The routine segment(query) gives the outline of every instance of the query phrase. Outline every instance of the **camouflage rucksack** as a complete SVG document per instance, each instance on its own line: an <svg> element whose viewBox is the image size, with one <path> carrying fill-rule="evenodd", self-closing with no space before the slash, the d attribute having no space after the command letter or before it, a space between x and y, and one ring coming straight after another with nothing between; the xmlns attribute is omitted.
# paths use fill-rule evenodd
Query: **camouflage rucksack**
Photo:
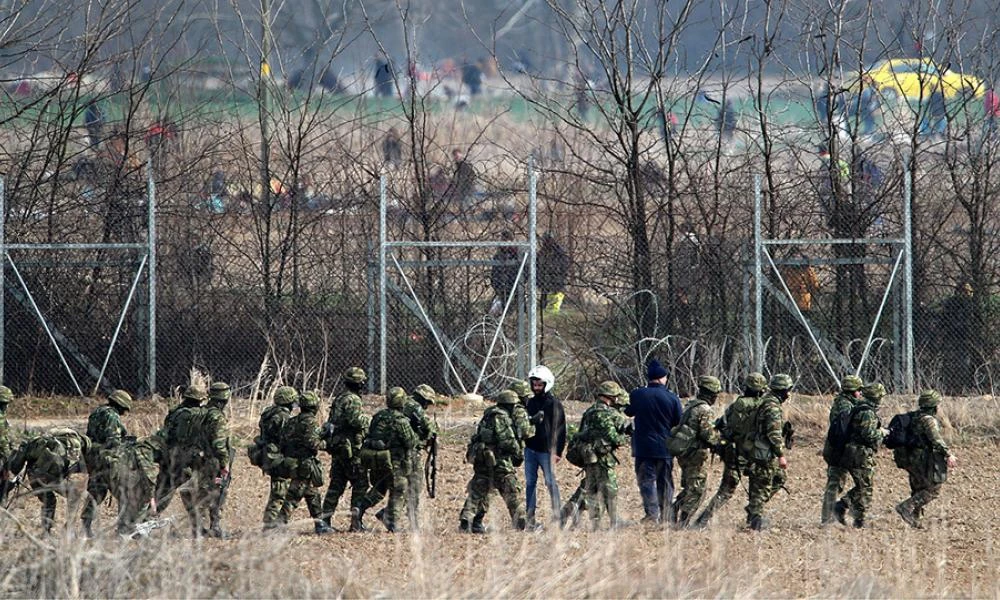
<svg viewBox="0 0 1000 600"><path fill-rule="evenodd" d="M684 413L681 422L672 428L666 442L667 449L673 457L679 457L683 458L690 455L699 448L697 433L689 422L694 411L692 409L698 404L692 404ZM700 404L706 404L702 400Z"/></svg>
<svg viewBox="0 0 1000 600"><path fill-rule="evenodd" d="M173 448L180 447L194 449L201 448L203 425L207 410L203 407L182 407L177 410L172 419L166 437L168 445Z"/></svg>
<svg viewBox="0 0 1000 600"><path fill-rule="evenodd" d="M757 417L759 410L763 403L763 397L739 396L726 410L721 420L721 431L724 438L734 444L740 456L747 458L752 456L757 433Z"/></svg>

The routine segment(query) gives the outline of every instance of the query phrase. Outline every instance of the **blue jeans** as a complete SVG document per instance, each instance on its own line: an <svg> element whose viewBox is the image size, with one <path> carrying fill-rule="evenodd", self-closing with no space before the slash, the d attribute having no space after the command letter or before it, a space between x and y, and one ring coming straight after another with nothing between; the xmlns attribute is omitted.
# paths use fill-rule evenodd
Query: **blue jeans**
<svg viewBox="0 0 1000 600"><path fill-rule="evenodd" d="M669 516L673 499L674 489L672 477L672 459L635 457L635 472L646 518L658 521Z"/></svg>
<svg viewBox="0 0 1000 600"><path fill-rule="evenodd" d="M557 519L560 513L561 505L558 485L555 476L551 454L538 452L526 447L524 454L525 483L526 493L526 510L529 520L534 518L536 506L536 489L538 477L537 473L539 466L542 469L545 483L549 493L552 507L552 517Z"/></svg>

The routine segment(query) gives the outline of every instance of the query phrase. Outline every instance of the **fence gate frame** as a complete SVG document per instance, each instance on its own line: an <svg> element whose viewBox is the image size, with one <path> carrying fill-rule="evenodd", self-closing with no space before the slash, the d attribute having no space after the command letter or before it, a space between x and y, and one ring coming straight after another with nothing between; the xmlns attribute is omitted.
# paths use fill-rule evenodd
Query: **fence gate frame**
<svg viewBox="0 0 1000 600"><path fill-rule="evenodd" d="M464 392L478 392L493 349L519 287L527 285L527 332L519 331L519 338L523 333L527 346L527 367L519 353L518 374L522 379L537 360L538 299L536 286L537 274L537 175L533 160L529 158L526 169L528 184L528 234L526 240L467 241L449 240L420 241L414 240L388 240L387 217L388 197L386 172L381 172L379 179L379 226L377 299L378 303L379 393L385 395L387 388L387 351L388 295L390 291L401 300L407 309L421 320L431 333L444 359ZM426 260L397 260L394 249L433 248L494 248L511 247L522 250L517 279L504 303L503 312L498 320L491 345L484 358L482 365L477 366L467 357L458 354L457 359L472 371L478 369L479 375L472 390L466 388L450 359L446 345L447 339L424 309L419 298L407 279L403 267L432 267ZM408 289L404 290L388 281L390 259L393 266L402 277ZM494 262L470 259L455 259L448 262L446 266L481 266ZM374 347L374 302L369 301L369 348ZM369 372L374 368L374 357L369 352Z"/></svg>
<svg viewBox="0 0 1000 600"><path fill-rule="evenodd" d="M145 315L147 329L146 340L145 389L136 392L153 394L156 389L156 234L155 189L151 156L146 163L146 241L135 243L6 243L6 197L3 177L0 177L0 381L3 381L5 366L6 317L5 292L8 287L6 268L8 264L19 285L9 284L9 291L39 320L79 396L95 395L100 388L109 393L116 387L104 377L109 362L128 312L137 294L138 284L144 280L147 288ZM69 251L89 250L106 251L108 255L137 252L134 277L100 368L94 363L64 334L49 322L35 300L9 251L49 251L58 254ZM81 387L62 349L67 351L70 357L94 379L93 388ZM120 266L120 262L98 259L95 263ZM59 266L60 262L56 257L52 265ZM140 372L140 382L144 378Z"/></svg>
<svg viewBox="0 0 1000 600"><path fill-rule="evenodd" d="M883 260L862 258L794 260L775 261L769 250L770 246L861 244L889 246L895 251L895 258L889 261L893 267L860 359L853 373L859 375L869 355L874 336L897 277L900 276L902 288L901 321L898 328L894 326L894 343L902 352L901 360L896 361L898 383L905 393L912 393L914 389L913 297L912 262L912 185L910 172L904 169L903 193L903 237L845 239L833 238L766 238L762 231L762 176L758 173L754 174L753 253L750 269L753 282L754 311L751 353L754 370L761 371L764 365L763 294L765 286L784 309L792 313L805 328L836 385L841 381L829 361L832 356L844 371L850 370L850 362L808 320L799 308L777 264L874 264L887 262ZM767 269L774 273L781 285L781 291L765 280Z"/></svg>

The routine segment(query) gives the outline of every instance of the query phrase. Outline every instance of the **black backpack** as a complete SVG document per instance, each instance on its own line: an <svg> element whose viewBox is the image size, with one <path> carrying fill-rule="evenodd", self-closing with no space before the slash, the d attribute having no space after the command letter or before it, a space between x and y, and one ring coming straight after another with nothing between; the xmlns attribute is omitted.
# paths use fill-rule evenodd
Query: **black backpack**
<svg viewBox="0 0 1000 600"><path fill-rule="evenodd" d="M851 440L851 424L855 415L865 406L861 405L856 405L849 411L844 411L838 414L830 427L828 434L828 439L832 448L839 454Z"/></svg>
<svg viewBox="0 0 1000 600"><path fill-rule="evenodd" d="M917 446L917 441L911 431L911 425L915 418L913 411L896 415L892 418L888 426L889 433L884 439L885 446L890 449L905 448L911 448Z"/></svg>

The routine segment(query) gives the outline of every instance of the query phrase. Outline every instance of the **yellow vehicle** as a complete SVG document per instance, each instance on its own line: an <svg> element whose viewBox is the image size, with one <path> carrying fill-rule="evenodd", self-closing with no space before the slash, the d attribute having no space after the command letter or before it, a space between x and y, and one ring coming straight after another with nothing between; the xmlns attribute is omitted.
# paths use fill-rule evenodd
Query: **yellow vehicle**
<svg viewBox="0 0 1000 600"><path fill-rule="evenodd" d="M983 97L986 85L977 76L958 73L947 68L943 69L927 58L913 58L911 59L891 59L878 62L870 66L862 76L862 80L870 79L884 100L891 103L902 97L908 99L917 100L929 98L931 94L940 89L947 101L955 97L974 98Z"/></svg>

